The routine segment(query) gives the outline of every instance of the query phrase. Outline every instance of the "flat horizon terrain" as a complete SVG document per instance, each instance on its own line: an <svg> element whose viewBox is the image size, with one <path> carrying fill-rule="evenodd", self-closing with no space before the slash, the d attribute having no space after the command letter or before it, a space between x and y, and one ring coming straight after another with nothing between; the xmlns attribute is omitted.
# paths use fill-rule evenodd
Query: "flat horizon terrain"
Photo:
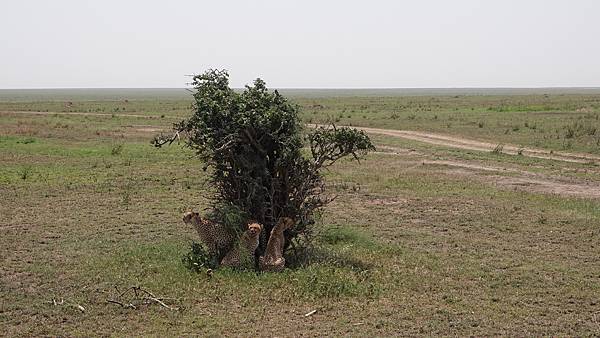
<svg viewBox="0 0 600 338"><path fill-rule="evenodd" d="M478 88L471 88L282 88L276 89L285 96L302 98L351 97L419 96L476 95L538 95L551 94L558 95L587 94L600 94L600 87L552 87L518 88L501 87L497 88ZM45 88L37 88L35 89L0 89L0 101L48 101L67 100L76 101L83 100L164 99L169 100L190 98L189 88Z"/></svg>
<svg viewBox="0 0 600 338"><path fill-rule="evenodd" d="M183 89L102 89L0 90L0 326L5 336L128 336L137 335L336 336L343 335L598 336L600 329L600 88L540 88L532 89L376 89L280 90L301 108L301 119L308 125L328 123L357 127L367 131L378 149L361 162L342 160L326 173L328 189L339 197L325 209L312 262L277 274L216 270L212 276L188 270L181 261L198 235L180 220L186 209L207 210L206 176L199 161L180 143L159 150L150 145L151 138L190 114L191 94ZM144 289L160 300L128 306L129 300Z"/></svg>

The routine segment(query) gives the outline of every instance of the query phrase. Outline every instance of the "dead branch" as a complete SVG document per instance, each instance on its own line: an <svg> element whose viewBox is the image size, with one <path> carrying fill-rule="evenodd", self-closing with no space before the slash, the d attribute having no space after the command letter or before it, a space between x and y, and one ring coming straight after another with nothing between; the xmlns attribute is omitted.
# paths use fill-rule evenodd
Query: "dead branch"
<svg viewBox="0 0 600 338"><path fill-rule="evenodd" d="M220 152L228 148L233 144L235 143L236 139L234 138L235 139L231 139L226 142L225 141L222 145L215 149L215 152Z"/></svg>
<svg viewBox="0 0 600 338"><path fill-rule="evenodd" d="M173 143L176 140L180 141L180 131L176 131L171 137L168 137L162 134L161 134L157 136L152 140L152 144L156 147L159 148L168 143L169 145Z"/></svg>
<svg viewBox="0 0 600 338"><path fill-rule="evenodd" d="M63 305L70 306L75 308L82 312L85 312L85 308L79 304L70 302L66 302L62 297L60 301L59 300L58 302L56 298L52 298L52 300L45 302L48 303L55 305L53 306Z"/></svg>
<svg viewBox="0 0 600 338"><path fill-rule="evenodd" d="M106 301L109 303L113 303L122 306L120 307L128 308L137 309L137 307L131 303L127 304L125 304L121 302L114 300L110 299Z"/></svg>
<svg viewBox="0 0 600 338"><path fill-rule="evenodd" d="M151 297L147 297L147 299L151 300L170 310L174 310L175 311L179 309L177 308L173 308L167 305L159 299L157 298Z"/></svg>
<svg viewBox="0 0 600 338"><path fill-rule="evenodd" d="M117 299L107 299L107 303L110 303L118 305L124 308L128 308L137 309L137 307L133 304L137 302L148 304L153 302L158 304L170 310L176 311L179 309L170 306L165 303L164 300L176 300L173 298L169 298L157 297L151 292L138 286L133 286L121 292L116 285L114 287L118 294ZM123 297L129 293L133 293L133 297L128 301L123 301Z"/></svg>
<svg viewBox="0 0 600 338"><path fill-rule="evenodd" d="M250 128L245 128L247 129L243 129L244 134L248 140L258 152L262 155L266 155L267 153L264 149L255 139L249 129Z"/></svg>
<svg viewBox="0 0 600 338"><path fill-rule="evenodd" d="M304 317L309 317L316 313L317 312L316 308L315 310L313 310L305 314L304 313Z"/></svg>

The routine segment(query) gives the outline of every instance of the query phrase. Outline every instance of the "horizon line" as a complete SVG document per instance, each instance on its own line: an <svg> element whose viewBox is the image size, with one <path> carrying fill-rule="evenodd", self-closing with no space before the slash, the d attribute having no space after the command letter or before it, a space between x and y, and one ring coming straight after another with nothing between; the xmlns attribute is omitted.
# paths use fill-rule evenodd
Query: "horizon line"
<svg viewBox="0 0 600 338"><path fill-rule="evenodd" d="M268 89L301 90L400 90L410 90L443 89L453 90L460 89L600 89L600 85L598 86L524 86L510 87L506 86L470 87L271 87ZM189 89L193 89L193 87L35 87L31 88L0 88L0 90L88 90L92 89L96 90L101 89L180 89L184 90ZM245 87L232 87L232 89L244 89Z"/></svg>

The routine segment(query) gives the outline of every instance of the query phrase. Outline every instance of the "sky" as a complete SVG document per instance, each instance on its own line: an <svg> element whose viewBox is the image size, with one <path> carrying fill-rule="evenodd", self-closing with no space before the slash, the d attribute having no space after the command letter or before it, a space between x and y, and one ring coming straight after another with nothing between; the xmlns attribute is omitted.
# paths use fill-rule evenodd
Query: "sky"
<svg viewBox="0 0 600 338"><path fill-rule="evenodd" d="M0 0L0 88L145 88L184 87L191 79L185 75L201 73L210 68L228 69L232 87L241 87L259 76L272 88L438 88L483 87L600 87L600 0L457 0L369 1L213 0L130 1L126 0Z"/></svg>

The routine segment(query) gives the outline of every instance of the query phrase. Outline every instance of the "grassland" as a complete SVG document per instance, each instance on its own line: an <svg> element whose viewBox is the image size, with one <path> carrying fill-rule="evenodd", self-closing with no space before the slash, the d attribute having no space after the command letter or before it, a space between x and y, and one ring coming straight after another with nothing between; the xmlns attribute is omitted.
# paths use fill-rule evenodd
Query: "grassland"
<svg viewBox="0 0 600 338"><path fill-rule="evenodd" d="M180 261L197 235L180 221L182 212L192 207L200 209L207 207L205 173L189 151L178 145L158 150L148 145L151 137L188 113L189 101L179 96L110 96L102 97L42 97L43 101L3 96L0 106L0 326L5 336L258 335L514 335L592 336L600 334L600 200L595 196L600 178L600 169L595 161L574 162L455 148L382 135L373 136L380 150L359 164L344 160L327 173L330 190L339 196L323 215L318 249L309 265L288 270L278 275L217 270L212 277L188 271ZM294 96L307 123L333 121L339 124L427 132L549 151L599 154L600 95L594 93L489 95L408 96ZM126 304L131 294L118 295L135 285L161 298L170 309L154 301L131 308L108 302L116 299Z"/></svg>

